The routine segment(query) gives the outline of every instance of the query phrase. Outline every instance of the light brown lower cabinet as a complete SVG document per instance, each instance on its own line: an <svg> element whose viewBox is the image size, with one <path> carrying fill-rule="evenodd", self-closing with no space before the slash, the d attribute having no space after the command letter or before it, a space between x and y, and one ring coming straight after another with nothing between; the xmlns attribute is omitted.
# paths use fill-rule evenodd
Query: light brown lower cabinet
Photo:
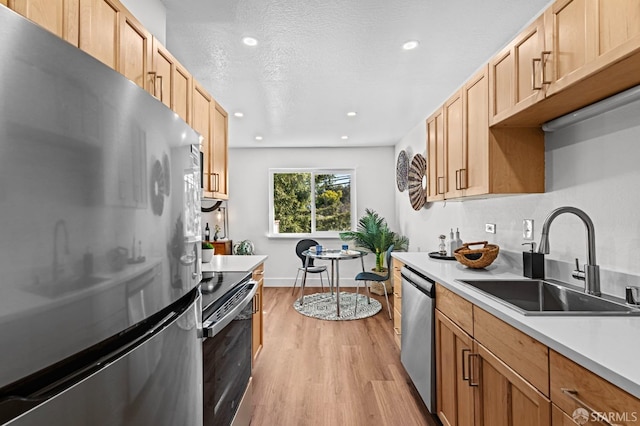
<svg viewBox="0 0 640 426"><path fill-rule="evenodd" d="M393 259L393 283L394 311L393 316L394 338L399 350L401 347L401 335L402 331L401 327L402 321L402 313L401 309L402 305L402 295L401 274L401 270L404 265L402 262L397 259Z"/></svg>
<svg viewBox="0 0 640 426"><path fill-rule="evenodd" d="M550 401L534 387L487 349L461 329L440 311L436 311L437 414L444 426L467 426L471 425L494 426L550 426Z"/></svg>
<svg viewBox="0 0 640 426"><path fill-rule="evenodd" d="M640 425L640 400L609 382L471 303L437 283L436 294L441 296L435 314L437 414L444 426L522 426L619 425ZM586 415L585 424L581 418L574 419L579 414Z"/></svg>
<svg viewBox="0 0 640 426"><path fill-rule="evenodd" d="M258 289L254 297L253 303L254 313L252 319L252 360L255 360L259 352L263 345L263 294L264 272L264 262L255 268L252 273L252 279L258 283Z"/></svg>
<svg viewBox="0 0 640 426"><path fill-rule="evenodd" d="M450 319L437 309L435 315L436 365L437 414L444 426L463 426L474 425L474 388L470 386L469 356L473 348L473 339Z"/></svg>
<svg viewBox="0 0 640 426"><path fill-rule="evenodd" d="M492 426L547 426L551 424L551 402L533 386L498 358L481 344L474 342L474 353L469 355L471 364L469 385L477 388L476 401L476 418L475 425Z"/></svg>

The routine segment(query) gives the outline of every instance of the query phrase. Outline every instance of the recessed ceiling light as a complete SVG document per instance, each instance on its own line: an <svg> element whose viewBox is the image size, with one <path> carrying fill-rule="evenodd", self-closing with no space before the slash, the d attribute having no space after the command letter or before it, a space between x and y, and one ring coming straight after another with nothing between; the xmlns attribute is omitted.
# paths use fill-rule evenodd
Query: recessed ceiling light
<svg viewBox="0 0 640 426"><path fill-rule="evenodd" d="M348 138L348 136L344 135L342 136L341 137L342 140L347 140Z"/></svg>
<svg viewBox="0 0 640 426"><path fill-rule="evenodd" d="M406 42L402 45L402 48L405 50L412 50L418 47L419 43L417 40L411 40Z"/></svg>
<svg viewBox="0 0 640 426"><path fill-rule="evenodd" d="M244 116L244 114L243 113L238 111L239 112L235 112L234 115L236 117L240 118Z"/></svg>
<svg viewBox="0 0 640 426"><path fill-rule="evenodd" d="M258 141L264 140L263 139L263 137L259 135L254 138Z"/></svg>
<svg viewBox="0 0 640 426"><path fill-rule="evenodd" d="M247 36L248 37L243 37L242 40L243 43L248 46L256 46L258 43L257 39Z"/></svg>
<svg viewBox="0 0 640 426"><path fill-rule="evenodd" d="M357 115L357 112L353 111L351 111L347 113L347 116L352 117L353 117Z"/></svg>

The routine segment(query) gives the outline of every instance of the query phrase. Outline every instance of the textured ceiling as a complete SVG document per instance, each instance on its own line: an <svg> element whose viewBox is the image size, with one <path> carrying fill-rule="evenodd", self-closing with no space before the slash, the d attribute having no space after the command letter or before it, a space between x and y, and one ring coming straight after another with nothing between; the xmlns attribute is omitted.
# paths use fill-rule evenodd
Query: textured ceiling
<svg viewBox="0 0 640 426"><path fill-rule="evenodd" d="M229 113L229 141L231 147L354 146L394 145L432 112L472 74L548 4L549 0L316 0L161 0L167 8L167 47L192 73ZM419 48L404 52L400 46L408 40L420 40ZM258 46L248 47L242 43L243 36L252 36L258 40ZM242 119L232 116L237 110L245 113ZM347 111L357 111L357 117L346 117ZM256 135L263 136L263 141L256 141Z"/></svg>

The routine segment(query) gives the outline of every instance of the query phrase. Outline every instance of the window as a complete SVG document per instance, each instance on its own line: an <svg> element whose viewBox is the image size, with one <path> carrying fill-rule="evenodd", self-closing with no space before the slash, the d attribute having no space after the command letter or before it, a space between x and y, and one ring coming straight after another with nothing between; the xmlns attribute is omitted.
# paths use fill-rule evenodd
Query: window
<svg viewBox="0 0 640 426"><path fill-rule="evenodd" d="M355 229L355 170L351 169L270 169L270 234L284 236L307 236L312 235L330 237L337 237L339 232Z"/></svg>

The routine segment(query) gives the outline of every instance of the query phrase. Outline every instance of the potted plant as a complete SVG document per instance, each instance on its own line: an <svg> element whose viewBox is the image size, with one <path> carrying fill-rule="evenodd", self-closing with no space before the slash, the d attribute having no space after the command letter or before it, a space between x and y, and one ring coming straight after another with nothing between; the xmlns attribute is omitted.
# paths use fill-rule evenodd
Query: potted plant
<svg viewBox="0 0 640 426"><path fill-rule="evenodd" d="M202 263L206 263L210 262L214 253L214 246L210 243L206 241L202 241Z"/></svg>
<svg viewBox="0 0 640 426"><path fill-rule="evenodd" d="M409 241L407 237L397 234L389 229L386 220L373 210L366 208L365 215L360 218L358 222L357 230L339 233L341 239L347 241L354 241L356 246L366 249L375 254L376 265L373 271L384 275L390 265L384 266L384 259L386 250L393 244L395 251L406 251L408 247ZM384 294L383 288L376 289L375 282L372 285L372 291L377 294ZM390 282L386 282L387 292L391 291Z"/></svg>

